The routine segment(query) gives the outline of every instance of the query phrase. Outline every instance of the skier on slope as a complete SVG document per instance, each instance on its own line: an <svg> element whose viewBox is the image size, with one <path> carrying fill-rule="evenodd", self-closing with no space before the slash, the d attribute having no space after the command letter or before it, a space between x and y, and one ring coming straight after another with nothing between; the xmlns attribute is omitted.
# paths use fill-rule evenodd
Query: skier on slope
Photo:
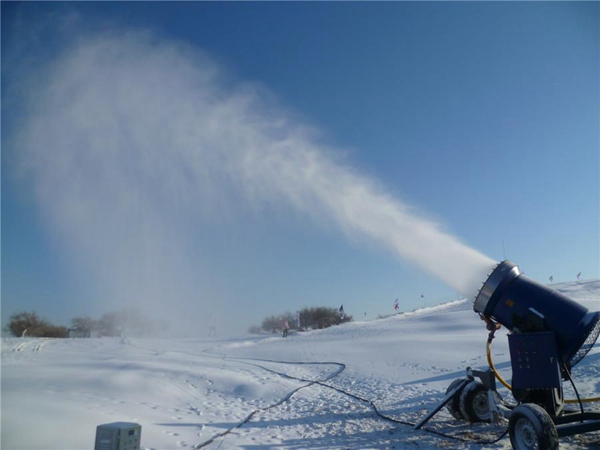
<svg viewBox="0 0 600 450"><path fill-rule="evenodd" d="M289 328L290 328L287 320L283 319L282 318L281 324L280 322L283 332L282 337L287 337L288 335Z"/></svg>

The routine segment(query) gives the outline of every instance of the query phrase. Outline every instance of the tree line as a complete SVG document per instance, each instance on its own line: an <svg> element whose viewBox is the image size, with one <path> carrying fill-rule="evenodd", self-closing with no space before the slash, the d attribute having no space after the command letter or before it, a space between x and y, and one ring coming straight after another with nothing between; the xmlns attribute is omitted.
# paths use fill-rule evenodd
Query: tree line
<svg viewBox="0 0 600 450"><path fill-rule="evenodd" d="M126 308L119 311L106 313L98 319L87 316L76 317L71 320L71 328L55 325L40 317L33 311L23 311L12 315L4 329L9 334L13 336L44 337L64 338L69 337L69 332L75 332L77 336L86 337L94 335L100 337L106 336L108 337L121 336L126 329L128 334L139 336L148 336L158 329L158 323L143 316L137 308Z"/></svg>
<svg viewBox="0 0 600 450"><path fill-rule="evenodd" d="M321 329L342 323L349 322L353 320L352 316L346 315L341 315L339 310L331 307L307 307L294 314L289 311L279 315L274 315L266 317L262 322L260 326L252 326L249 331L252 333L262 333L266 332L273 333L277 333L281 331L283 322L286 320L291 329L299 330L316 329Z"/></svg>
<svg viewBox="0 0 600 450"><path fill-rule="evenodd" d="M125 333L130 336L144 337L153 335L159 330L164 330L166 325L146 318L137 308L126 308L121 310L104 314L98 320L87 315L73 318L69 328L55 325L40 316L34 311L23 311L12 315L3 330L13 336L65 338L74 335L78 337L110 337L121 336ZM276 333L281 331L283 321L287 321L291 330L321 329L353 320L352 316L346 315L340 315L340 310L329 307L306 307L296 313L286 312L282 314L269 316L264 319L260 326L253 326L248 330L252 333Z"/></svg>

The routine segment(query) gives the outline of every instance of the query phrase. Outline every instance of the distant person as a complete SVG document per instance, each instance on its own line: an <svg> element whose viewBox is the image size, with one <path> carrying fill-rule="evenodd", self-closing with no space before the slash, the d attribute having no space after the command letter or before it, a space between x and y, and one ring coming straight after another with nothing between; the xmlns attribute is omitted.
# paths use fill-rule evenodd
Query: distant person
<svg viewBox="0 0 600 450"><path fill-rule="evenodd" d="M285 339L288 335L289 327L289 325L287 320L282 320L281 323L281 327L282 325L283 333L282 335Z"/></svg>
<svg viewBox="0 0 600 450"><path fill-rule="evenodd" d="M346 316L344 311L343 304L342 304L339 309L340 318L340 322L342 322L345 318Z"/></svg>
<svg viewBox="0 0 600 450"><path fill-rule="evenodd" d="M300 329L300 315L299 311L297 311L295 317L297 328Z"/></svg>

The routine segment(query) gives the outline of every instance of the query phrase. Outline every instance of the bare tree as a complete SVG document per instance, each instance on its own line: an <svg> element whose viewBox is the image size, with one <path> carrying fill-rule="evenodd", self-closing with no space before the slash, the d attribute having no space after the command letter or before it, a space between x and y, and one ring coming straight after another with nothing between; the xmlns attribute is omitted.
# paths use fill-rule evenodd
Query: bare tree
<svg viewBox="0 0 600 450"><path fill-rule="evenodd" d="M38 315L34 312L22 311L11 316L8 323L5 328L5 330L14 336L23 336L28 334L32 336L36 334L35 330L39 328L51 326L48 322L38 317Z"/></svg>
<svg viewBox="0 0 600 450"><path fill-rule="evenodd" d="M72 329L84 333L86 337L90 337L93 330L97 330L99 325L97 321L88 316L81 316L83 317L78 317L71 319L71 323Z"/></svg>

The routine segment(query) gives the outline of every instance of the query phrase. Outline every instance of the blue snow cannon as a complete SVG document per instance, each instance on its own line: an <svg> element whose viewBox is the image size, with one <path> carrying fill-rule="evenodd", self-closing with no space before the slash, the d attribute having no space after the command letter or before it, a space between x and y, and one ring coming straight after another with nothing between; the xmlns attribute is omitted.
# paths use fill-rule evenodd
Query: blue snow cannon
<svg viewBox="0 0 600 450"><path fill-rule="evenodd" d="M563 380L569 380L576 391L570 369L585 357L594 345L600 333L600 311L593 312L559 292L525 277L514 263L505 260L499 263L484 282L474 301L473 308L486 321L489 332L487 344L488 370L467 368L466 377L454 380L447 388L446 395L440 404L414 427L419 429L445 406L448 412L456 419L464 419L470 422L498 422L501 417L509 420L508 431L513 450L558 450L560 437L592 432L600 430L600 411L585 411L584 401L596 401L600 399L590 398L564 399ZM511 384L502 378L494 366L491 355L491 343L501 324L510 331L508 337L512 374ZM512 392L516 405L502 399L496 388L496 379ZM576 410L571 404L579 405Z"/></svg>
<svg viewBox="0 0 600 450"><path fill-rule="evenodd" d="M483 285L474 302L474 310L484 316L492 319L516 334L550 331L554 333L558 356L561 361L571 367L578 363L590 350L600 334L600 312L590 312L587 308L552 289L522 275L517 265L505 259L495 268Z"/></svg>

